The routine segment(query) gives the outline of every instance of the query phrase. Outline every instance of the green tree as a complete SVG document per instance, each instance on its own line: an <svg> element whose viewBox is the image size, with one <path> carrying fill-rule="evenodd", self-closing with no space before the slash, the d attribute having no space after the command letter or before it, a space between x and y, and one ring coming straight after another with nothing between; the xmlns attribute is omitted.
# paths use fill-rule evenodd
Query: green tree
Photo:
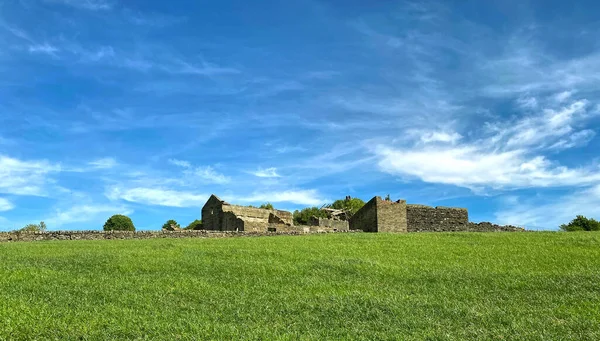
<svg viewBox="0 0 600 341"><path fill-rule="evenodd" d="M203 229L203 225L202 220L196 219L183 229L186 230L201 230Z"/></svg>
<svg viewBox="0 0 600 341"><path fill-rule="evenodd" d="M135 231L134 225L131 219L124 215L117 214L110 217L105 223L103 227L104 231Z"/></svg>
<svg viewBox="0 0 600 341"><path fill-rule="evenodd" d="M23 232L45 232L46 230L46 225L43 221L38 224L29 224L22 228L16 231Z"/></svg>
<svg viewBox="0 0 600 341"><path fill-rule="evenodd" d="M163 223L162 229L167 230L175 230L171 227L174 226L180 229L180 226L175 220L171 219L164 224Z"/></svg>
<svg viewBox="0 0 600 341"><path fill-rule="evenodd" d="M348 212L352 215L356 213L357 211L365 205L365 202L359 198L345 198L347 199L342 199L334 201L330 206L332 208L337 209L344 210Z"/></svg>
<svg viewBox="0 0 600 341"><path fill-rule="evenodd" d="M600 222L592 218L588 218L582 215L577 215L575 219L571 220L568 224L564 224L560 225L560 229L564 231L600 231Z"/></svg>
<svg viewBox="0 0 600 341"><path fill-rule="evenodd" d="M327 218L327 213L324 211L316 207L308 207L310 208L305 208L299 211L297 210L293 211L293 216L294 224L301 225L307 225L312 216L323 218Z"/></svg>
<svg viewBox="0 0 600 341"><path fill-rule="evenodd" d="M263 204L262 204L258 207L262 209L267 209L274 210L274 208L272 204L268 202Z"/></svg>

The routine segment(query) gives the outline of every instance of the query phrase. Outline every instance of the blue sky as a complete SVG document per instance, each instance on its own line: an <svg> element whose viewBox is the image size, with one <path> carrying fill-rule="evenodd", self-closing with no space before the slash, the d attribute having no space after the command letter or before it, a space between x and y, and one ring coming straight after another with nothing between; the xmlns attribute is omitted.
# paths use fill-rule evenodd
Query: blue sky
<svg viewBox="0 0 600 341"><path fill-rule="evenodd" d="M367 200L376 195L407 199L408 203L468 207L471 220L516 224L535 229L555 229L578 213L600 219L600 181L597 128L600 121L600 34L599 5L591 1L328 1L324 0L260 1L8 0L0 1L0 230L9 230L44 219L50 229L99 229L110 214L130 214L138 229L157 229L171 217L184 225L200 217L200 208L212 192L236 204L272 203L278 208L291 210L325 203L349 195Z"/></svg>

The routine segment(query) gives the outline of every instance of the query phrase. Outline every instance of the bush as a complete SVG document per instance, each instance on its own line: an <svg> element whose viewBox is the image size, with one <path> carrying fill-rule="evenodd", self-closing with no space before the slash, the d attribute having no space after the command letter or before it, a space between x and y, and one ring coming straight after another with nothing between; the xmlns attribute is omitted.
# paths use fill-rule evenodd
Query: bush
<svg viewBox="0 0 600 341"><path fill-rule="evenodd" d="M267 209L274 210L274 208L272 204L268 202L263 204L262 204L258 207L262 209Z"/></svg>
<svg viewBox="0 0 600 341"><path fill-rule="evenodd" d="M176 228L180 228L180 226L175 220L171 219L164 224L163 224L162 228L163 230L167 230L171 231L174 230L172 226L175 226Z"/></svg>
<svg viewBox="0 0 600 341"><path fill-rule="evenodd" d="M46 225L43 221L38 224L29 224L22 228L16 231L21 232L45 232L46 230Z"/></svg>
<svg viewBox="0 0 600 341"><path fill-rule="evenodd" d="M576 218L567 224L560 225L560 229L564 231L600 231L600 222L592 218L588 218L581 215L577 215Z"/></svg>
<svg viewBox="0 0 600 341"><path fill-rule="evenodd" d="M124 215L117 214L110 217L106 222L103 227L104 231L135 231L135 228L131 219Z"/></svg>
<svg viewBox="0 0 600 341"><path fill-rule="evenodd" d="M330 206L331 208L344 210L348 212L350 216L354 215L357 211L365 205L365 202L359 198L351 198L347 198L334 201Z"/></svg>
<svg viewBox="0 0 600 341"><path fill-rule="evenodd" d="M305 208L299 211L297 210L293 211L293 216L294 224L301 225L307 225L312 216L323 218L327 218L328 216L326 212L316 207L308 207L310 208Z"/></svg>
<svg viewBox="0 0 600 341"><path fill-rule="evenodd" d="M201 230L203 229L203 225L202 220L196 219L183 229L186 230Z"/></svg>

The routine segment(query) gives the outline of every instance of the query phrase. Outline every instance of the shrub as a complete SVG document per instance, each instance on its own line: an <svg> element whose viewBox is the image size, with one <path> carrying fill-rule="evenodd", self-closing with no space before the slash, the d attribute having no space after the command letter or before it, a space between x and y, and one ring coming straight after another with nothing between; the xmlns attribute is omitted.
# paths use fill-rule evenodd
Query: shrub
<svg viewBox="0 0 600 341"><path fill-rule="evenodd" d="M135 231L135 228L131 219L124 215L117 214L110 217L106 222L103 227L104 231Z"/></svg>
<svg viewBox="0 0 600 341"><path fill-rule="evenodd" d="M202 220L196 219L183 229L186 230L202 230L203 228Z"/></svg>
<svg viewBox="0 0 600 341"><path fill-rule="evenodd" d="M567 224L560 225L560 229L564 231L600 231L600 222L592 218L588 218L581 215L577 215L576 218Z"/></svg>
<svg viewBox="0 0 600 341"><path fill-rule="evenodd" d="M180 226L175 220L171 219L164 224L163 224L162 228L163 230L167 230L171 231L174 230L172 226L175 226L176 228L180 228Z"/></svg>
<svg viewBox="0 0 600 341"><path fill-rule="evenodd" d="M274 208L272 204L268 202L263 204L262 204L258 207L262 209L267 209L274 210Z"/></svg>
<svg viewBox="0 0 600 341"><path fill-rule="evenodd" d="M46 225L43 221L38 224L29 224L22 228L16 231L23 232L45 232L46 230Z"/></svg>
<svg viewBox="0 0 600 341"><path fill-rule="evenodd" d="M326 212L316 207L308 207L310 208L305 208L299 211L297 210L293 211L293 216L294 224L303 225L308 225L309 221L312 216L323 218L327 218L328 216Z"/></svg>
<svg viewBox="0 0 600 341"><path fill-rule="evenodd" d="M347 198L334 201L330 206L331 208L344 210L348 212L350 216L354 215L357 211L365 205L365 202L359 198L351 198Z"/></svg>

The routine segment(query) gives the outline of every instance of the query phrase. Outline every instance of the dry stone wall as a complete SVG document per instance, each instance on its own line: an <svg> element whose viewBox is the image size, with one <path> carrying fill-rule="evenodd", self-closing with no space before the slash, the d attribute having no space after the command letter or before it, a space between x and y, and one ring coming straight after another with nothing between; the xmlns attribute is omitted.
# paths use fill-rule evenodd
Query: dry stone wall
<svg viewBox="0 0 600 341"><path fill-rule="evenodd" d="M406 201L402 200L399 200L395 202L384 200L382 200L378 197L376 198L377 208L377 232L407 232L407 216Z"/></svg>
<svg viewBox="0 0 600 341"><path fill-rule="evenodd" d="M242 237L274 236L281 235L300 235L310 233L318 233L351 232L349 231L335 231L332 229L324 229L306 226L299 226L294 230L270 232L265 231L261 232L212 231L202 230L160 231L60 231L38 232L0 232L0 242L35 241L77 240L118 240L141 239L180 238L219 238Z"/></svg>
<svg viewBox="0 0 600 341"><path fill-rule="evenodd" d="M423 205L408 204L406 207L407 222L408 224L407 228L408 232L439 231L468 231L468 210L463 208L439 207L434 207Z"/></svg>
<svg viewBox="0 0 600 341"><path fill-rule="evenodd" d="M348 230L349 228L349 222L344 220L339 220L324 218L312 217L309 222L311 226L316 226L326 228L331 228L337 230Z"/></svg>
<svg viewBox="0 0 600 341"><path fill-rule="evenodd" d="M359 210L354 214L350 220L349 224L350 230L361 230L365 232L377 232L377 201L378 197L375 197L369 201Z"/></svg>

